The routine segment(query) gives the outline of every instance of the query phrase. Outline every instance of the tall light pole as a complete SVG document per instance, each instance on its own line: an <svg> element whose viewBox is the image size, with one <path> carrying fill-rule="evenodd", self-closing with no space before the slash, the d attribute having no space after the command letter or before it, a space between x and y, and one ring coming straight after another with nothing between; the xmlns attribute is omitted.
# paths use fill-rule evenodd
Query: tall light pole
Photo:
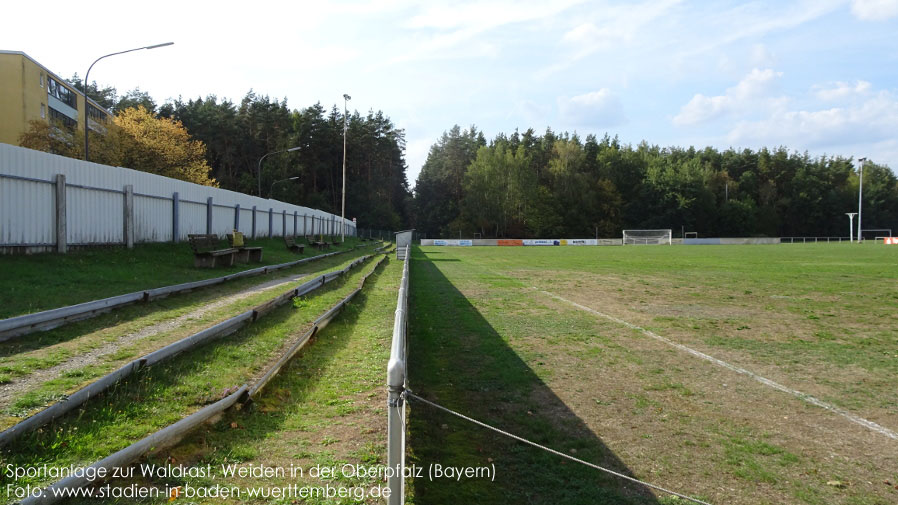
<svg viewBox="0 0 898 505"><path fill-rule="evenodd" d="M269 198L271 198L273 194L273 189L275 185L275 184L292 180L296 180L300 178L299 176L293 176L295 177L290 177L285 179L277 180L272 183L269 194Z"/></svg>
<svg viewBox="0 0 898 505"><path fill-rule="evenodd" d="M862 195L863 175L863 171L864 165L867 159L866 157L858 159L860 165L859 172L860 176L859 181L858 216L857 240L860 244L862 240Z"/></svg>
<svg viewBox="0 0 898 505"><path fill-rule="evenodd" d="M83 84L83 90L85 99L84 114L84 160L89 161L88 155L89 143L89 115L88 92L89 72L96 63L102 59L112 56L140 50L148 50L175 44L172 42L167 42L165 43L141 47L113 53L102 56L96 59L90 66L85 76Z"/></svg>
<svg viewBox="0 0 898 505"><path fill-rule="evenodd" d="M857 216L857 213L854 213L850 212L845 214L848 215L849 219L849 243L853 242L853 219L856 214Z"/></svg>
<svg viewBox="0 0 898 505"><path fill-rule="evenodd" d="M344 94L344 128L343 151L343 169L342 192L341 217L341 243L345 241L345 211L346 189L346 148L347 126L347 103L351 98L348 94Z"/></svg>
<svg viewBox="0 0 898 505"><path fill-rule="evenodd" d="M258 185L258 196L261 197L261 165L263 160L270 155L296 151L302 148L300 146L289 148L290 149L276 151L272 152L266 154L261 157L258 163L257 173Z"/></svg>

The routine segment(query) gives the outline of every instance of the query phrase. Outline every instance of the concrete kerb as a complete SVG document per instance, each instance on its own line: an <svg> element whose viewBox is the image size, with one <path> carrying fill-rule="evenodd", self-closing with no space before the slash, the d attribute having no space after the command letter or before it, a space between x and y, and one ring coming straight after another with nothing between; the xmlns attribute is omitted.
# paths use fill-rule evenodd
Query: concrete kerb
<svg viewBox="0 0 898 505"><path fill-rule="evenodd" d="M111 476L113 468L119 468L127 465L149 451L173 444L197 426L207 421L235 404L246 395L248 387L244 384L238 391L216 402L173 424L168 426L121 450L93 464L89 468L95 469L104 468ZM69 477L59 481L44 489L39 497L30 497L20 501L21 505L52 504L66 497L62 490L69 489L77 489L94 483L83 475Z"/></svg>
<svg viewBox="0 0 898 505"><path fill-rule="evenodd" d="M340 254L348 251L333 252L275 265L256 268L220 277L150 289L48 310L0 320L0 342L37 331L46 331L68 323L89 318L120 307L141 301L148 301L174 294L221 283L240 278L259 275Z"/></svg>
<svg viewBox="0 0 898 505"><path fill-rule="evenodd" d="M64 399L14 425L0 433L0 447L5 446L23 434L40 427L80 406L94 396L101 393L119 381L131 375L142 368L153 365L205 343L214 338L220 338L234 333L244 325L255 321L275 308L301 294L306 294L345 274L357 265L371 257L367 255L354 261L342 270L328 274L323 274L275 298L276 304L270 301L143 356L88 385Z"/></svg>
<svg viewBox="0 0 898 505"><path fill-rule="evenodd" d="M196 427L236 404L250 402L281 369L315 334L326 326L340 311L349 302L361 291L366 281L386 258L384 255L377 263L360 281L358 288L332 307L316 320L313 326L293 345L279 359L253 386L244 385L236 392L196 412L93 464L89 468L96 469L105 468L110 475L113 468L122 467L129 464L149 451L172 445ZM40 497L30 497L19 502L23 505L52 504L64 497L63 489L76 489L95 483L84 477L69 477L55 483L43 490ZM369 255L355 261L339 272L341 275L349 272L351 268L373 256ZM323 286L325 282L321 282L317 279L306 284L317 282L317 286ZM236 317L245 317L252 311ZM297 292L299 287L287 293ZM131 365L141 360L135 360Z"/></svg>
<svg viewBox="0 0 898 505"><path fill-rule="evenodd" d="M254 385L250 387L248 394L250 402L280 370L283 366L293 358L298 351L304 347L306 343L327 325L331 319L337 315L343 307L357 295L362 289L366 281L387 257L383 256L375 265L370 272L361 279L358 288L353 291L346 297L332 307L321 316L314 321L313 326L284 353Z"/></svg>

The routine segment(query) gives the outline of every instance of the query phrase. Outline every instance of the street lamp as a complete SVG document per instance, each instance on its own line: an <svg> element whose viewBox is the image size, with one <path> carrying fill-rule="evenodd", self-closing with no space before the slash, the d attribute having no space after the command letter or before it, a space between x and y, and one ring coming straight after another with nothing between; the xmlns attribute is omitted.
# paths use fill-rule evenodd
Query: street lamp
<svg viewBox="0 0 898 505"><path fill-rule="evenodd" d="M278 180L273 182L269 193L269 198L271 198L273 194L273 190L274 186L278 183L292 180L296 180L300 178L299 176L293 176L295 177L291 177L284 179Z"/></svg>
<svg viewBox="0 0 898 505"><path fill-rule="evenodd" d="M853 219L856 214L857 216L857 213L850 212L845 214L849 217L849 243L853 242Z"/></svg>
<svg viewBox="0 0 898 505"><path fill-rule="evenodd" d="M165 43L141 47L113 53L108 54L96 59L90 66L85 76L83 84L83 90L85 99L84 114L84 160L89 161L88 157L89 141L89 115L88 92L89 72L96 63L102 59L112 56L140 50L148 50L166 46L173 45L175 42L167 42Z"/></svg>
<svg viewBox="0 0 898 505"><path fill-rule="evenodd" d="M347 126L347 103L351 98L348 94L344 94L344 122L343 157L343 168L342 191L341 218L341 243L345 241L345 211L346 189L346 148Z"/></svg>
<svg viewBox="0 0 898 505"><path fill-rule="evenodd" d="M861 243L862 239L862 195L863 175L863 171L864 165L867 159L866 157L858 159L860 165L859 172L860 176L859 181L858 216L858 229L857 235L858 243Z"/></svg>
<svg viewBox="0 0 898 505"><path fill-rule="evenodd" d="M289 149L271 152L266 154L261 157L258 163L258 168L257 172L258 178L258 196L261 197L261 165L263 160L270 155L283 153L296 151L302 148L300 146L289 148Z"/></svg>

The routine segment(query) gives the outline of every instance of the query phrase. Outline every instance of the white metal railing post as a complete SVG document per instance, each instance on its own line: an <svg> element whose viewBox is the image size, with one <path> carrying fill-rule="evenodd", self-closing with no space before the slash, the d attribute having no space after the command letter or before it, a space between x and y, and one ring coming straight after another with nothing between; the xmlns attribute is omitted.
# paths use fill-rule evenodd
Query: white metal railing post
<svg viewBox="0 0 898 505"><path fill-rule="evenodd" d="M387 484L391 494L387 500L388 505L400 505L404 503L405 436L404 403L402 394L407 384L406 366L407 360L407 342L408 272L410 244L405 249L402 278L400 284L395 316L390 358L387 369L388 413L387 463L389 468Z"/></svg>

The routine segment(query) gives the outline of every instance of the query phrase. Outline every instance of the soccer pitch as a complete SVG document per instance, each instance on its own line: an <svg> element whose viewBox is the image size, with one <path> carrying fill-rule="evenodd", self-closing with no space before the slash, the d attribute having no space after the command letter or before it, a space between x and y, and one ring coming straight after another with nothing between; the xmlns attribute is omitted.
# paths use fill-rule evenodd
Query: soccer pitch
<svg viewBox="0 0 898 505"><path fill-rule="evenodd" d="M715 503L892 504L898 496L898 250L879 244L813 244L762 246L497 247L425 247L415 250L411 265L409 385L415 393L529 439L632 476ZM495 482L473 479L460 483L414 479L411 489L413 503L679 503L683 502L497 436L412 401L409 444L414 462L471 466L496 465Z"/></svg>

